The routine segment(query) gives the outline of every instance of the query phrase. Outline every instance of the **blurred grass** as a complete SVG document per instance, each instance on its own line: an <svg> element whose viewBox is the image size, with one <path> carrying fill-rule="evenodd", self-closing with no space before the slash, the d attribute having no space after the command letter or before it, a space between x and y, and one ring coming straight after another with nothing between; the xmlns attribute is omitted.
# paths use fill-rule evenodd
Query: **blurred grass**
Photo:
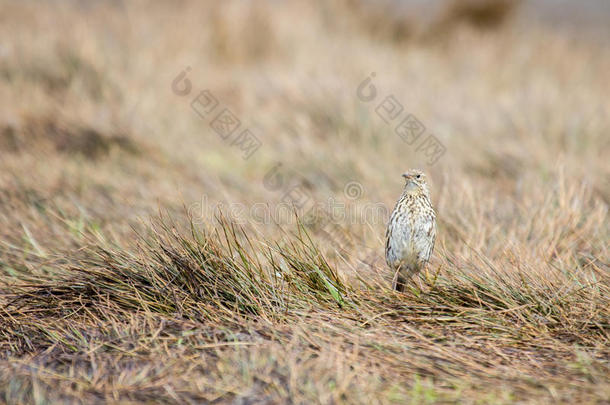
<svg viewBox="0 0 610 405"><path fill-rule="evenodd" d="M610 195L608 78L610 56L609 43L520 15L521 2L460 1L413 6L399 2L295 2L61 2L43 3L0 1L0 101L0 398L9 403L101 402L336 403L603 403L610 399L608 205ZM384 219L378 217L333 223L330 216L285 215L281 221L239 221L234 214L190 218L197 204L231 202L276 208L289 188L297 184L313 201L342 203L358 214L376 203L391 208L401 189L400 173L412 166L428 171L440 228L432 263L404 295L389 290L392 275L383 262ZM244 161L238 148L222 140L189 106L193 97L206 88L264 143L254 156ZM378 117L374 109L390 93L445 145L447 152L434 167ZM356 87L374 71L378 98L367 105L356 98ZM186 98L172 92L171 82L188 65L193 90ZM278 188L266 188L263 178L280 161L285 182ZM355 200L344 194L346 183L359 182L364 193Z"/></svg>

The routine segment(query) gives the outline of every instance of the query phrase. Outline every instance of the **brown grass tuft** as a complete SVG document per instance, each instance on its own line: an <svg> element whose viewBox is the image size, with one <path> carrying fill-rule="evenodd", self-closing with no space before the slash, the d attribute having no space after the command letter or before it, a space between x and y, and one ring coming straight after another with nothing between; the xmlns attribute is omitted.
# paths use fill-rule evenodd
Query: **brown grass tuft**
<svg viewBox="0 0 610 405"><path fill-rule="evenodd" d="M610 397L610 288L608 206L610 170L607 159L610 107L606 91L610 61L606 38L574 34L530 20L508 19L517 2L444 2L434 14L418 8L414 16L368 2L176 2L0 2L0 240L0 403L493 403L605 403ZM385 220L402 187L400 172L418 167L426 171L438 220L437 243L428 268L401 294L390 290L392 276L383 259ZM432 166L417 141L410 145L396 134L395 126L409 113L419 120L445 147L447 152ZM233 137L247 128L261 140L263 146L247 160L232 136L224 140L209 123L226 107L241 121ZM190 103L204 89L220 102L216 110L201 118ZM378 114L379 104L391 94L403 107L402 115L387 124ZM368 102L357 97L357 86L370 76L378 97ZM188 66L189 94L172 91L172 80ZM282 206L290 196L302 196L303 208ZM278 168L279 177L270 182L270 168ZM359 186L355 196L346 185Z"/></svg>

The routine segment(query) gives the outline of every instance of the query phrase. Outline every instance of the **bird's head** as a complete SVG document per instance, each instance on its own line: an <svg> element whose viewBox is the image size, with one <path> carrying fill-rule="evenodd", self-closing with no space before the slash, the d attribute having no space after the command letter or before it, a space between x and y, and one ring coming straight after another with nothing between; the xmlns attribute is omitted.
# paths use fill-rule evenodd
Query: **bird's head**
<svg viewBox="0 0 610 405"><path fill-rule="evenodd" d="M422 191L427 194L428 194L427 180L426 176L422 171L415 169L411 169L402 174L405 179L405 192L415 192Z"/></svg>

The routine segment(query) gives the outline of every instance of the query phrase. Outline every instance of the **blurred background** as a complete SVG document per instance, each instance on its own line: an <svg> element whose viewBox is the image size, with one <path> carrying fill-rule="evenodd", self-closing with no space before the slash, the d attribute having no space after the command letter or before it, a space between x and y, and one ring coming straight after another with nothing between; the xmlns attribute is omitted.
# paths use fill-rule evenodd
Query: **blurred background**
<svg viewBox="0 0 610 405"><path fill-rule="evenodd" d="M609 316L610 86L610 1L444 0L426 1L320 0L202 1L0 0L0 398L9 403L334 403L570 403L608 403ZM405 184L401 174L412 167L426 171L439 228L431 261L404 294L390 291L393 274L384 261L385 222Z"/></svg>
<svg viewBox="0 0 610 405"><path fill-rule="evenodd" d="M531 233L531 223L542 237L552 227L565 226L565 211L606 213L609 199L610 62L609 35L610 5L607 1L440 1L272 1L5 1L0 1L0 191L1 239L22 245L24 232L45 249L60 251L75 246L75 235L84 229L99 229L119 240L129 240L140 220L160 211L179 217L192 216L198 225L211 224L218 204L242 204L230 216L245 227L272 236L291 215L270 215L280 203L290 203L305 217L314 203L337 204L351 214L312 229L331 256L342 251L371 266L382 255L385 220L403 186L400 174L410 167L427 171L440 225L438 249L461 250L460 238L493 257L508 246L519 248L523 261L555 254ZM542 205L559 209L555 212L537 212Z"/></svg>

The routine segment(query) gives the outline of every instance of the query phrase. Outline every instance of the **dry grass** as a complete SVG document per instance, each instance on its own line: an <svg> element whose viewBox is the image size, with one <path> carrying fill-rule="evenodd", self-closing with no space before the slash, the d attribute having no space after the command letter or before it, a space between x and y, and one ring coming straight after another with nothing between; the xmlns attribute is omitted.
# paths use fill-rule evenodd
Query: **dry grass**
<svg viewBox="0 0 610 405"><path fill-rule="evenodd" d="M102 402L247 403L607 403L610 399L610 271L608 205L610 200L609 117L610 48L607 41L544 26L522 18L507 20L517 3L453 2L416 23L387 4L368 13L369 3L292 1L288 2L65 2L41 3L0 1L0 96L0 399L10 403ZM384 219L379 216L339 220L322 211L299 211L265 221L230 212L202 217L203 205L232 202L274 210L294 184L314 201L341 203L351 213L363 213L375 203L391 208L401 189L400 173L412 166L427 170L439 223L437 244L430 267L404 295L390 290L391 275L383 262ZM374 112L378 102L391 93L443 143L447 152L434 166L427 166L424 154L401 140ZM261 148L246 161L238 147L219 137L190 107L193 97L206 88L263 142ZM356 87L373 71L379 96L368 104L357 99ZM188 65L192 92L184 97L172 91L172 80ZM269 170L281 161L283 182L269 187ZM354 199L344 188L356 180L365 192Z"/></svg>

